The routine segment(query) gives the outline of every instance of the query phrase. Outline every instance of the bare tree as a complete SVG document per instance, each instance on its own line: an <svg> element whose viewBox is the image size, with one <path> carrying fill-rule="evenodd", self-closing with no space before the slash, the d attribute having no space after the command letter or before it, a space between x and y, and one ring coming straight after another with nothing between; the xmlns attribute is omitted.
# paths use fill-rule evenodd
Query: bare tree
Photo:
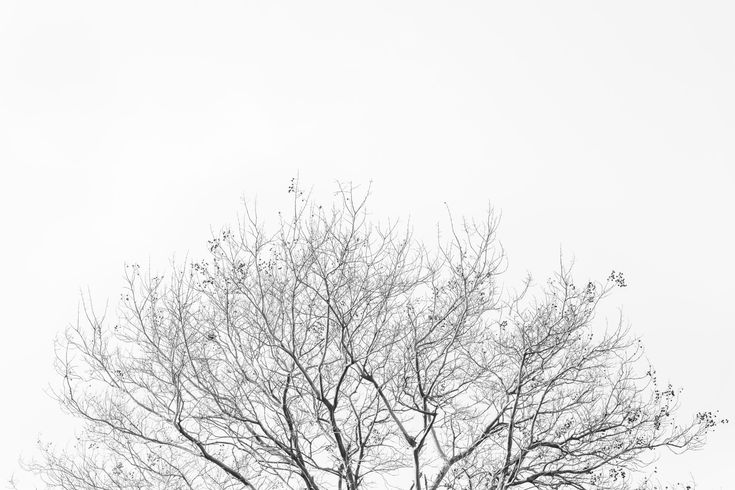
<svg viewBox="0 0 735 490"><path fill-rule="evenodd" d="M237 230L223 232L209 241L209 260L174 267L166 277L142 273L138 266L126 267L127 283L115 321L98 318L85 300L85 319L70 328L56 350L63 384L56 394L65 408L86 423L73 450L57 451L43 445L43 458L32 465L50 487L68 489L343 489L403 487L418 490L455 489L573 489L636 488L643 483L634 476L660 448L687 449L700 447L706 432L721 421L711 412L700 413L689 424L675 422L676 393L670 386L661 387L642 357L642 348L621 324L603 331L592 322L599 303L613 288L625 285L622 273L613 273L604 281L577 287L564 268L538 294L527 283L520 293L504 294L498 281L505 263L495 238L496 220L490 212L482 222L453 223L432 248L423 246L405 226L371 224L366 208L367 195L360 196L351 188L341 188L330 210L314 204L292 184L293 207L269 233L252 210L247 209Z"/></svg>

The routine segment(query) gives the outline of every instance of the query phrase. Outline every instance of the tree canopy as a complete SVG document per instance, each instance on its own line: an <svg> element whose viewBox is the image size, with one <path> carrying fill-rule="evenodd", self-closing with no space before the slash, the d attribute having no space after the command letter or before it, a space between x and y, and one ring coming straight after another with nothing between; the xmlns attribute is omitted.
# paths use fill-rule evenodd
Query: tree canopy
<svg viewBox="0 0 735 490"><path fill-rule="evenodd" d="M420 490L455 489L586 489L641 488L647 484L643 468L661 448L684 450L700 447L708 431L721 422L714 412L701 412L688 422L676 417L677 391L661 384L643 356L642 346L620 320L611 327L598 326L594 317L602 300L626 281L618 271L600 281L575 284L570 271L563 268L541 288L527 282L514 291L500 283L506 260L496 238L497 220L492 211L479 220L453 221L431 246L415 238L407 225L373 223L367 210L368 195L342 186L332 206L318 206L293 183L290 207L269 230L252 209L246 209L238 225L211 238L208 258L171 267L166 275L149 274L134 265L126 267L126 284L115 319L100 318L86 301L84 320L71 326L56 347L61 384L56 394L67 411L85 422L74 447L62 452L42 445L42 457L31 465L52 489L328 489L397 488Z"/></svg>

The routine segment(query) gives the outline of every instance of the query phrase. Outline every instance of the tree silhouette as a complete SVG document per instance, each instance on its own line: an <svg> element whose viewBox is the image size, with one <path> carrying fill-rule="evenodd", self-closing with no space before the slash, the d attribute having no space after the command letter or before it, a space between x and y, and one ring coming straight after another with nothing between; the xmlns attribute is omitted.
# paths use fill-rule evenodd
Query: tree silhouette
<svg viewBox="0 0 735 490"><path fill-rule="evenodd" d="M317 489L400 488L420 490L451 489L568 489L643 488L646 480L638 474L660 447L684 450L701 446L706 432L721 422L713 412L701 412L689 423L676 422L676 390L658 384L654 371L643 361L641 344L620 323L603 331L592 322L601 300L626 281L615 271L606 280L577 287L564 267L540 290L527 282L519 293L504 293L499 282L505 261L495 236L497 221L491 212L480 222L453 223L431 248L416 240L406 227L370 223L366 196L342 186L331 209L313 204L294 181L291 186L292 209L270 233L248 208L237 230L221 232L209 242L209 259L173 268L166 277L143 273L138 266L126 267L126 285L115 322L99 318L85 301L85 321L72 326L57 346L58 369L63 380L56 394L65 408L86 423L72 450L60 451L42 445L42 458L31 465L50 487L68 489Z"/></svg>

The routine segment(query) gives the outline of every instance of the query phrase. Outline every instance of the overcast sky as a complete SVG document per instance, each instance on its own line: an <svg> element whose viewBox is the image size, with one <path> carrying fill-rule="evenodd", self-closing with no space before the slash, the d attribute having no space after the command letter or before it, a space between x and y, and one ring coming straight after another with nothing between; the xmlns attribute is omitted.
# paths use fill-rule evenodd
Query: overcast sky
<svg viewBox="0 0 735 490"><path fill-rule="evenodd" d="M683 417L701 409L716 409L735 420L733 341L735 169L735 4L726 1L594 2L315 2L57 1L5 0L0 3L0 163L1 269L0 408L0 478L10 479L20 453L31 457L38 436L64 443L71 425L44 391L54 381L52 338L75 319L80 290L89 287L98 305L114 304L122 286L123 263L137 261L164 269L172 256L201 256L211 231L234 221L242 198L258 199L265 217L286 203L289 179L296 174L320 196L328 197L336 179L372 185L375 216L410 217L421 234L440 219L446 201L457 214L481 216L489 202L503 213L499 234L510 260L510 283L527 272L542 280L558 266L560 249L575 259L577 277L603 279L613 269L625 272L629 286L610 299L642 337L661 378L684 388ZM673 478L692 474L702 489L732 489L733 424L714 434L706 450L661 463Z"/></svg>

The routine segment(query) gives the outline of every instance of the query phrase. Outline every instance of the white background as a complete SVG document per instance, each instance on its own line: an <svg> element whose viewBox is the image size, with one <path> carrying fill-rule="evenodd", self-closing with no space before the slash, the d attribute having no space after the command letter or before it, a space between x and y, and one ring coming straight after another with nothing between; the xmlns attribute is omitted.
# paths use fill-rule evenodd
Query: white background
<svg viewBox="0 0 735 490"><path fill-rule="evenodd" d="M0 1L0 331L0 478L17 474L17 456L31 457L37 436L64 443L72 426L43 390L55 381L52 365L52 338L76 317L80 288L90 288L98 305L114 304L122 284L123 263L136 261L163 269L171 257L201 257L211 230L232 222L241 209L241 197L258 199L265 216L286 203L289 179L296 174L319 195L328 197L337 179L372 184L375 216L410 217L421 234L441 218L445 200L456 213L479 217L490 202L503 213L500 235L510 261L509 281L531 272L541 281L558 266L560 249L575 260L577 277L603 279L612 269L624 271L630 286L611 298L642 337L661 378L684 387L682 414L686 419L698 409L716 409L735 420L733 344L735 164L735 11L732 2L379 2L313 2ZM732 489L734 424L714 434L705 450L658 463L672 478L693 476L702 489Z"/></svg>

